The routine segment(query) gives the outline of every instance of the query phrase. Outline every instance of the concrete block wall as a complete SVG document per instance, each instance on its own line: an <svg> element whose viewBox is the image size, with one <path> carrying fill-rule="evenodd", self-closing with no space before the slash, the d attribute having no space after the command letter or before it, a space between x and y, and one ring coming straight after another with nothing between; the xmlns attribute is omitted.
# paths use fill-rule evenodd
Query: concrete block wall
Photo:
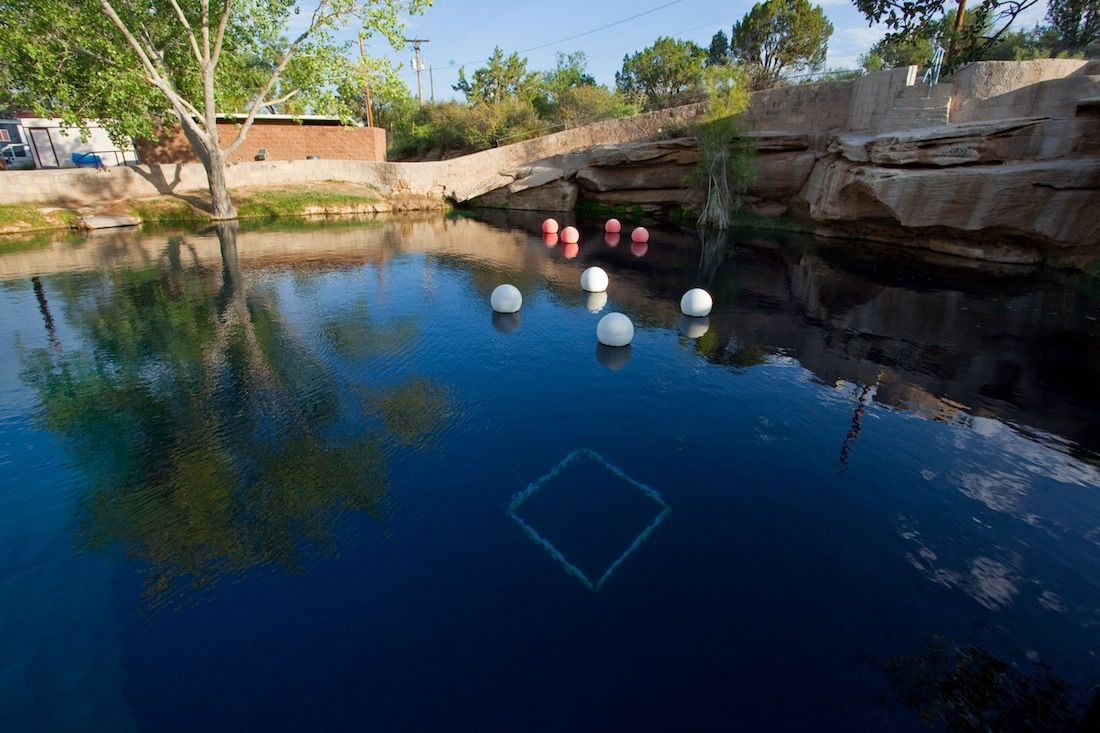
<svg viewBox="0 0 1100 733"><path fill-rule="evenodd" d="M781 87L752 93L749 109L744 113L743 118L749 131L792 131L802 133L820 133L846 130L848 122L856 80L837 81Z"/></svg>
<svg viewBox="0 0 1100 733"><path fill-rule="evenodd" d="M1046 59L1020 62L996 61L975 63L960 70L953 77L954 90L951 114L952 122L963 122L1033 116L1046 116L1068 118L1075 116L1077 103L1081 98L1100 94L1100 61L1068 59Z"/></svg>
<svg viewBox="0 0 1100 733"><path fill-rule="evenodd" d="M288 120L266 121L260 120L251 127L244 142L229 157L230 162L254 161L259 149L265 149L269 160L303 160L310 156L318 156L322 159L384 161L386 150L385 130L378 128L352 126L303 124ZM177 124L161 131L157 139L150 141L139 141L137 146L142 163L153 164L193 163L198 161ZM233 122L219 122L217 126L220 142L223 147L233 142L239 134L240 124Z"/></svg>

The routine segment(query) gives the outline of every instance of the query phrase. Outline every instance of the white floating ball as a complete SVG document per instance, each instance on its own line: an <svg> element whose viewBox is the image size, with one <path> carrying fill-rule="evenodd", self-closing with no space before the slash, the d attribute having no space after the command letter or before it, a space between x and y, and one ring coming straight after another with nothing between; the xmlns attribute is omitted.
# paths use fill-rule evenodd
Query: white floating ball
<svg viewBox="0 0 1100 733"><path fill-rule="evenodd" d="M510 284L503 284L494 289L491 295L491 305L494 311L501 313L514 313L520 310L522 303L522 296L519 290L514 286Z"/></svg>
<svg viewBox="0 0 1100 733"><path fill-rule="evenodd" d="M607 274L601 267L590 267L583 271L580 282L582 289L588 292L602 292L606 290L609 284L609 279Z"/></svg>
<svg viewBox="0 0 1100 733"><path fill-rule="evenodd" d="M712 296L706 291L699 288L694 288L689 290L683 295L680 305L682 314L693 317L704 317L709 315L713 306Z"/></svg>
<svg viewBox="0 0 1100 733"><path fill-rule="evenodd" d="M586 303L586 307L588 311L594 314L599 313L606 305L608 301L607 293L604 291L602 292L592 292L587 295Z"/></svg>
<svg viewBox="0 0 1100 733"><path fill-rule="evenodd" d="M630 319L622 313L614 312L606 315L599 321L596 329L598 341L607 346L621 347L629 345L633 339L634 327Z"/></svg>

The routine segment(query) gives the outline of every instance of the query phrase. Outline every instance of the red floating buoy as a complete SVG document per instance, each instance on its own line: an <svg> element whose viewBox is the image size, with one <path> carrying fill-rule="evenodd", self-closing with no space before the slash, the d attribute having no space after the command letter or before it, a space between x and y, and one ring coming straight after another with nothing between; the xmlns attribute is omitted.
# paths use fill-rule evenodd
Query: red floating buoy
<svg viewBox="0 0 1100 733"><path fill-rule="evenodd" d="M605 227L605 232L612 233L619 233L621 230L621 224L616 218L611 218L606 222Z"/></svg>
<svg viewBox="0 0 1100 733"><path fill-rule="evenodd" d="M554 218L546 218L542 224L542 231L544 234L557 233L559 230L559 224Z"/></svg>
<svg viewBox="0 0 1100 733"><path fill-rule="evenodd" d="M579 232L574 226L566 226L561 232L561 240L566 243L577 243L579 240Z"/></svg>
<svg viewBox="0 0 1100 733"><path fill-rule="evenodd" d="M643 227L637 227L632 231L631 238L633 242L640 243L648 242L649 238L649 233L647 229Z"/></svg>

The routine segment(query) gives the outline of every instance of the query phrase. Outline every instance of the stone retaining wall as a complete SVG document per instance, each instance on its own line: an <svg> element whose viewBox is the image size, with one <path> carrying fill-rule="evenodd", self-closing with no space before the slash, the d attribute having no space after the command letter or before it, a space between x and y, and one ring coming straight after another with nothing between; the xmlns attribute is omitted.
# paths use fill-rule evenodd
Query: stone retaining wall
<svg viewBox="0 0 1100 733"><path fill-rule="evenodd" d="M231 188L294 184L315 181L334 181L372 184L385 191L444 197L462 202L515 180L515 170L540 159L570 153L594 146L651 137L699 112L699 107L694 105L597 123L449 160L402 163L330 159L231 163L226 174ZM86 169L74 170L0 171L0 204L31 203L77 207L122 200L207 190L206 174L199 163L173 163L136 166L100 171ZM246 145L253 155L255 145L251 132Z"/></svg>

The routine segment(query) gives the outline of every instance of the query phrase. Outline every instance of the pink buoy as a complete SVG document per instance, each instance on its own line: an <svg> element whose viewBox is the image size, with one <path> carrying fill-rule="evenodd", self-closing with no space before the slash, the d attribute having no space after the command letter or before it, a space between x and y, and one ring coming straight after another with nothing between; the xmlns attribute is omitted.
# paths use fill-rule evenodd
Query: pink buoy
<svg viewBox="0 0 1100 733"><path fill-rule="evenodd" d="M559 224L554 218L546 218L542 224L542 233L557 233L559 230Z"/></svg>
<svg viewBox="0 0 1100 733"><path fill-rule="evenodd" d="M644 242L633 242L631 245L631 251L634 256L639 258L645 256L648 250L648 244Z"/></svg>
<svg viewBox="0 0 1100 733"><path fill-rule="evenodd" d="M579 240L579 232L574 226L566 226L561 232L561 240L566 243L577 243Z"/></svg>
<svg viewBox="0 0 1100 733"><path fill-rule="evenodd" d="M649 238L649 233L647 229L643 227L637 227L632 231L631 238L633 242L640 243L648 242Z"/></svg>
<svg viewBox="0 0 1100 733"><path fill-rule="evenodd" d="M542 236L542 242L548 247L552 247L557 245L559 237L557 233L544 233Z"/></svg>
<svg viewBox="0 0 1100 733"><path fill-rule="evenodd" d="M605 240L606 244L610 247L615 247L619 244L620 240L620 233L612 233L610 232L605 234Z"/></svg>
<svg viewBox="0 0 1100 733"><path fill-rule="evenodd" d="M616 218L611 218L606 222L605 227L605 232L612 233L619 233L621 230L621 224Z"/></svg>
<svg viewBox="0 0 1100 733"><path fill-rule="evenodd" d="M564 242L561 252L566 259L573 259L579 254L579 245L575 242Z"/></svg>

